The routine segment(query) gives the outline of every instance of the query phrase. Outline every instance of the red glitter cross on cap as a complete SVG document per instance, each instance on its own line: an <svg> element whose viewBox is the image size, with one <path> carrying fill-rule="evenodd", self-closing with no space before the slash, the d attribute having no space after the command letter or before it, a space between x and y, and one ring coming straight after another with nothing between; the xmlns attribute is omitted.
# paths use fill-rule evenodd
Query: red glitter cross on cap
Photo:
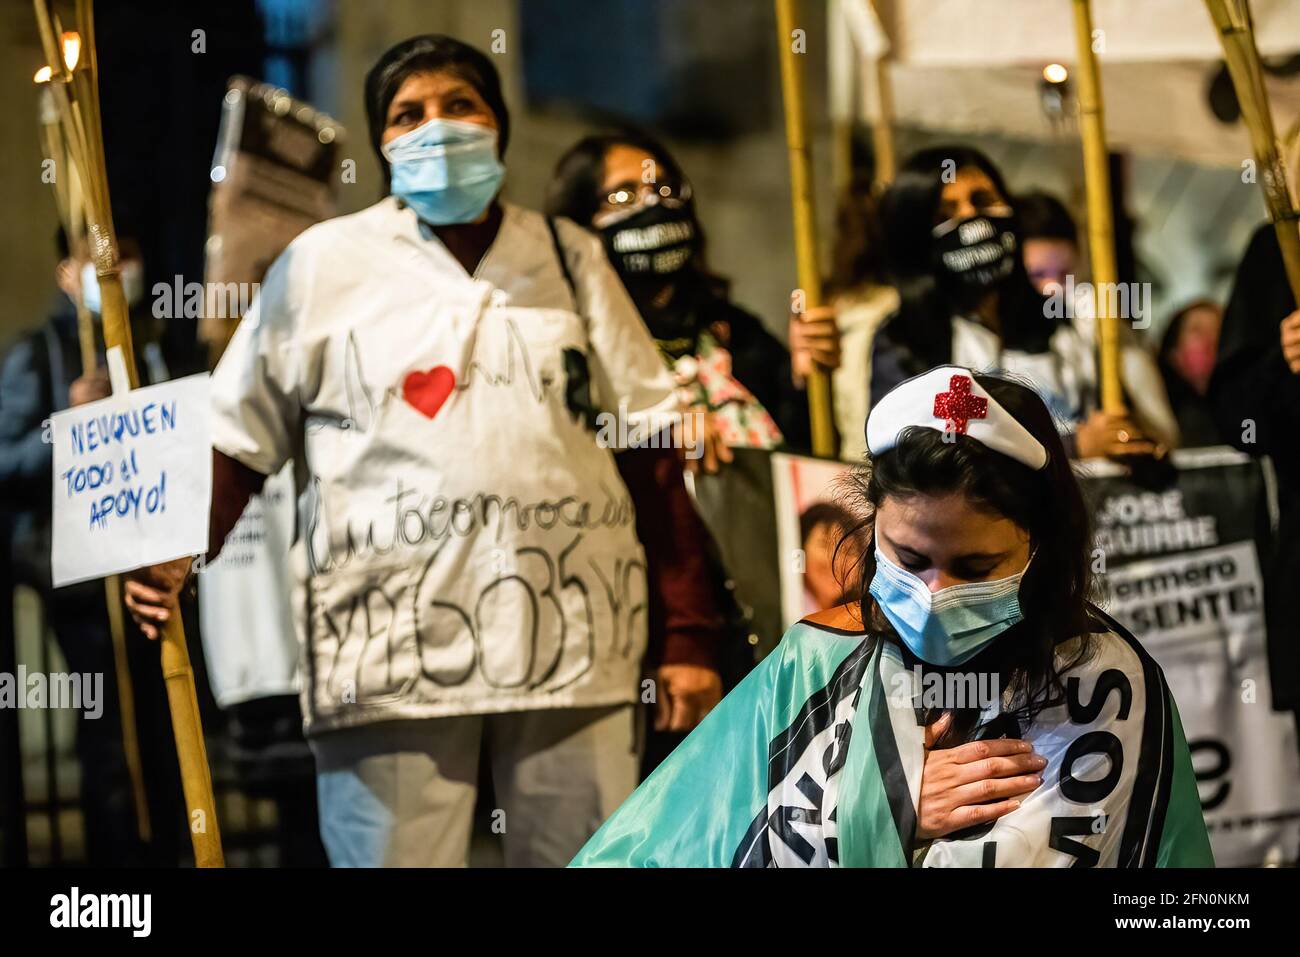
<svg viewBox="0 0 1300 957"><path fill-rule="evenodd" d="M950 380L949 392L936 393L934 401L933 416L947 420L945 430L966 435L968 419L982 419L987 417L988 399L972 395L972 381L969 376L953 375Z"/></svg>

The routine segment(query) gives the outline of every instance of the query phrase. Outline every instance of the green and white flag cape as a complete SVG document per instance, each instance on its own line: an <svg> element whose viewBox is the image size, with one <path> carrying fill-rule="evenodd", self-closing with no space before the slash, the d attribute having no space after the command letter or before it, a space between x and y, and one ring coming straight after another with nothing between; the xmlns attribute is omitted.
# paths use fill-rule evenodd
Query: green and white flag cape
<svg viewBox="0 0 1300 957"><path fill-rule="evenodd" d="M924 751L924 729L915 706L923 691L919 676L904 664L897 644L860 631L847 631L804 621L789 630L783 640L604 824L573 861L573 866L788 867L792 866L1213 867L1185 736L1161 670L1122 626L1097 610L1092 657L1065 673L1066 702L1041 712L1027 729L1004 717L985 736L1024 737L1048 762L1041 786L999 820L919 846L914 837Z"/></svg>

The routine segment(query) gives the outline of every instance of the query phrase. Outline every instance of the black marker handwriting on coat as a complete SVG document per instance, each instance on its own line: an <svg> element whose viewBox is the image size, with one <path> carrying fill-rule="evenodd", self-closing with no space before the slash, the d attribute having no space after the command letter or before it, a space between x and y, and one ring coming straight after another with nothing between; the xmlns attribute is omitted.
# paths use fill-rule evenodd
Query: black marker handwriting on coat
<svg viewBox="0 0 1300 957"><path fill-rule="evenodd" d="M522 532L566 528L581 531L634 526L634 504L625 489L616 493L602 485L603 501L591 501L572 495L557 499L526 501L485 491L466 497L429 496L398 481L394 493L382 501L392 509L368 521L345 518L341 527L330 527L322 480L314 475L309 482L312 503L306 529L306 547L311 575L323 574L344 569L355 559L382 558L399 549L415 549L452 538L466 538L487 532L496 544L506 543Z"/></svg>
<svg viewBox="0 0 1300 957"><path fill-rule="evenodd" d="M441 577L433 573L447 542L443 542L423 564L385 573L333 603L315 596L308 636L313 709L316 714L336 711L341 703L373 705L404 698L421 682L429 685L420 700L436 699L436 689L453 689L475 680L495 690L557 692L586 676L599 661L627 660L635 650L636 619L646 611L645 567L639 560L616 560L612 574L603 573L592 559L580 560L584 534L579 532L557 553L529 545L514 550L515 562L460 603L439 592ZM523 655L511 643L493 648L492 631L497 622L519 625L518 608L525 607ZM592 593L605 595L608 636L598 634ZM375 641L381 642L382 661L371 649ZM588 577L593 572L600 588L594 592Z"/></svg>

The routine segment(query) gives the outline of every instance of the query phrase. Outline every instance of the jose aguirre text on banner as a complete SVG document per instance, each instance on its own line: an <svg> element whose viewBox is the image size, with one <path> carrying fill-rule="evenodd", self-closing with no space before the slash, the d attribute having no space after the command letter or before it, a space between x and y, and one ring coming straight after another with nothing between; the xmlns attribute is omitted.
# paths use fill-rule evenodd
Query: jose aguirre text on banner
<svg viewBox="0 0 1300 957"><path fill-rule="evenodd" d="M205 373L123 393L53 415L50 432L53 449L53 581L56 587L206 551L211 490L211 427L208 377Z"/></svg>
<svg viewBox="0 0 1300 957"><path fill-rule="evenodd" d="M1176 452L1177 482L1162 489L1141 488L1116 468L1092 461L1085 485L1105 562L1103 578L1108 611L1133 632L1163 668L1181 712L1216 861L1222 867L1294 862L1300 840L1300 776L1293 718L1271 709L1266 640L1288 640L1284 635L1266 636L1261 555L1267 554L1268 515L1262 464L1226 447Z"/></svg>

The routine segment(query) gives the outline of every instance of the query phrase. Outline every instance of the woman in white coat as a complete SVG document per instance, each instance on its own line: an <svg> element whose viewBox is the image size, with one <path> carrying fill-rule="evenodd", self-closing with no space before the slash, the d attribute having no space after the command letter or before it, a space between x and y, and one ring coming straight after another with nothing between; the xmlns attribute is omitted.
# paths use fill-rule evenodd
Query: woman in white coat
<svg viewBox="0 0 1300 957"><path fill-rule="evenodd" d="M322 837L334 865L456 865L467 861L481 747L489 758L507 864L564 864L637 783L637 702L653 687L668 726L689 729L718 701L721 685L709 659L721 623L701 578L701 537L671 449L634 449L615 456L611 441L674 413L673 382L597 239L577 227L498 200L509 121L494 67L483 53L447 37L424 35L388 50L366 78L370 130L392 193L366 210L319 224L297 238L274 265L214 375L214 543L219 545L253 488L293 459L301 492L294 558L296 623L302 649L304 718L317 760ZM149 632L170 615L183 567L144 569L128 587L130 608ZM641 684L648 630L663 634L655 685Z"/></svg>

